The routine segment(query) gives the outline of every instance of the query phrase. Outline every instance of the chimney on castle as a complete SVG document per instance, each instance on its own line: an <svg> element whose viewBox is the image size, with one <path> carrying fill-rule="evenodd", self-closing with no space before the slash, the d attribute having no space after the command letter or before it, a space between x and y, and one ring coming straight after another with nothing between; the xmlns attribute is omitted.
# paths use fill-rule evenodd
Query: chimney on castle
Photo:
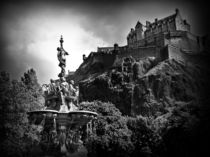
<svg viewBox="0 0 210 157"><path fill-rule="evenodd" d="M175 10L176 15L177 14L179 13L179 9L177 7Z"/></svg>
<svg viewBox="0 0 210 157"><path fill-rule="evenodd" d="M119 47L117 43L115 43L114 46L114 50L119 50Z"/></svg>
<svg viewBox="0 0 210 157"><path fill-rule="evenodd" d="M148 28L151 23L148 21L146 21L146 27Z"/></svg>
<svg viewBox="0 0 210 157"><path fill-rule="evenodd" d="M83 60L84 62L87 58L85 54L83 54Z"/></svg>
<svg viewBox="0 0 210 157"><path fill-rule="evenodd" d="M158 19L156 17L155 19L155 23L157 23Z"/></svg>

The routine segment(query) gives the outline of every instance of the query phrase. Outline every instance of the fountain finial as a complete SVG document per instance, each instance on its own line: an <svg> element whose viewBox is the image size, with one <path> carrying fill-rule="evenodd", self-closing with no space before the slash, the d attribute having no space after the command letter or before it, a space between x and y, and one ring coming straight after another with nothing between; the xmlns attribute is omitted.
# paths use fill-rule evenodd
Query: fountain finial
<svg viewBox="0 0 210 157"><path fill-rule="evenodd" d="M63 36L61 34L60 43L61 48L63 48L63 44L64 40L63 41Z"/></svg>

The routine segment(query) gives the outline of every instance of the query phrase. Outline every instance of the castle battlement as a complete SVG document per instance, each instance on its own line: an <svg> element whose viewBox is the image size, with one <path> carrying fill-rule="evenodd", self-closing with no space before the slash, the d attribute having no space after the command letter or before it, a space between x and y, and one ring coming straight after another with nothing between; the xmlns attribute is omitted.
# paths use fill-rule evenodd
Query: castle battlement
<svg viewBox="0 0 210 157"><path fill-rule="evenodd" d="M135 29L133 28L132 27L127 37L127 44L129 48L136 48L149 45L157 45L162 47L162 45L164 43L159 40L163 40L162 36L171 32L175 32L177 31L182 32L180 31L186 32L190 32L190 26L187 22L187 21L182 18L178 9L176 9L174 14L159 20L156 18L154 22L152 22L146 21L146 25L144 25L140 22L138 21L135 27ZM144 32L143 27L145 27L146 28Z"/></svg>

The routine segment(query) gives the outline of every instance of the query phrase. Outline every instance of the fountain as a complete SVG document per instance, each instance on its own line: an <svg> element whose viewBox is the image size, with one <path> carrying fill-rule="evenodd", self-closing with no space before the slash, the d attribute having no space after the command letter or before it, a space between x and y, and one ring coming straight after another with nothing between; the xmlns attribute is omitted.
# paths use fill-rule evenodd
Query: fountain
<svg viewBox="0 0 210 157"><path fill-rule="evenodd" d="M65 78L66 56L69 53L65 51L63 47L63 39L61 35L60 43L60 47L57 48L58 53L57 55L59 62L59 67L62 69L58 76L60 78L57 80L50 80L50 84L43 85L44 92L45 98L45 110L39 110L28 112L29 118L29 122L35 125L41 126L41 139L40 144L44 151L49 153L55 151L59 152L63 154L67 154L71 152L73 144L77 145L77 144L82 141L81 138L84 134L87 135L92 132L91 126L94 125L94 121L97 117L97 113L83 110L79 110L79 100L78 102L79 89L74 87L74 83L72 79L68 84Z"/></svg>

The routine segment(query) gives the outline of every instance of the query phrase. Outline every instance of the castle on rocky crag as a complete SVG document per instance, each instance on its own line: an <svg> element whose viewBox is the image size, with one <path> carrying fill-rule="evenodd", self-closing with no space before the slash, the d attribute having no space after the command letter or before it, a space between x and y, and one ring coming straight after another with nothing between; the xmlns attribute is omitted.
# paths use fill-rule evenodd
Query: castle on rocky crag
<svg viewBox="0 0 210 157"><path fill-rule="evenodd" d="M129 31L127 37L127 44L124 46L120 46L116 44L112 47L98 47L97 52L91 52L88 57L83 56L83 62L74 74L68 76L69 81L72 79L79 84L80 96L80 100L85 101L101 100L105 101L109 101L116 105L120 110L123 113L134 115L138 112L144 112L140 106L146 101L150 100L144 97L150 93L151 93L148 89L150 85L152 90L162 89L163 82L160 86L160 74L163 70L164 79L170 75L168 72L173 73L171 69L179 67L177 65L183 68L182 65L187 65L205 63L209 59L207 38L194 35L191 31L191 26L187 21L183 19L178 9L176 9L174 13L171 15L162 19L155 19L153 23L147 21L145 25L138 21L134 28ZM172 68L168 71L169 64L174 64ZM177 73L173 77L181 77L183 76ZM168 59L173 59L168 61L160 63ZM170 78L169 82L174 80ZM161 66L154 67L159 64ZM138 99L134 99L134 97L138 97ZM162 94L161 92L156 95ZM152 93L157 93L156 91ZM183 66L188 67L192 66Z"/></svg>
<svg viewBox="0 0 210 157"><path fill-rule="evenodd" d="M83 57L83 62L79 68L80 70L88 66L93 67L95 66L96 71L98 68L98 71L119 66L119 64L124 64L125 60L129 57L133 58L138 61L144 58L151 57L155 58L158 61L162 61L166 59L172 59L181 60L186 63L190 60L196 58L195 56L203 54L202 52L209 49L207 42L208 38L195 35L191 32L191 27L189 23L184 19L183 19L179 10L175 8L175 12L171 15L167 17L160 19L155 19L154 22L148 22L147 20L145 25L138 21L135 27L131 29L128 33L127 38L127 45L123 46L119 46L115 43L113 47L98 47L97 52L91 52L87 58L84 54Z"/></svg>
<svg viewBox="0 0 210 157"><path fill-rule="evenodd" d="M119 47L121 54L128 53L132 56L140 55L141 56L148 56L153 55L151 56L159 57L163 56L160 51L164 48L170 51L180 51L185 53L189 53L193 54L198 53L204 49L204 38L195 35L191 33L191 27L189 23L184 19L182 17L179 10L175 8L175 13L167 17L158 20L157 18L152 22L146 21L145 25L138 21L135 28L131 28L130 32L128 33L127 40L127 45ZM98 47L98 52L106 52L108 53L114 50L114 47ZM169 56L170 54L166 54L166 57L176 57L174 56Z"/></svg>

